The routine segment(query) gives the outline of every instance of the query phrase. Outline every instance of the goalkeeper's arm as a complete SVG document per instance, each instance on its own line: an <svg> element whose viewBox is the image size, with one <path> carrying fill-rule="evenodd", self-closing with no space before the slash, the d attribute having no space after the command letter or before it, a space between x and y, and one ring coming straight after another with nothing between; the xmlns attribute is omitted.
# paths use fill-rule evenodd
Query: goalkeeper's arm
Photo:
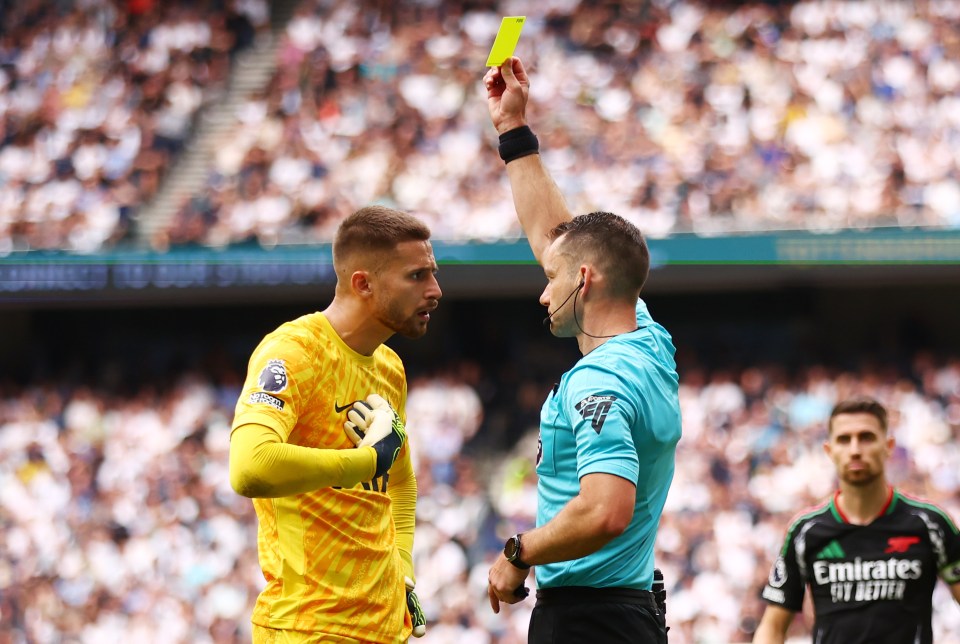
<svg viewBox="0 0 960 644"><path fill-rule="evenodd" d="M358 446L373 445L377 452L377 476L390 472L390 485L386 488L391 500L391 507L396 533L396 543L402 563L407 605L412 624L412 636L423 637L426 631L426 619L415 591L412 555L417 495L417 485L409 447L406 443L406 432L401 418L385 399L376 394L371 394L366 400L355 403L344 426L345 434Z"/></svg>
<svg viewBox="0 0 960 644"><path fill-rule="evenodd" d="M403 571L405 576L415 579L412 554L414 537L417 495L417 483L410 456L410 449L408 445L401 452L399 457L390 471L390 478L387 493L391 499L391 507L396 533L396 544L403 562Z"/></svg>
<svg viewBox="0 0 960 644"><path fill-rule="evenodd" d="M412 635L417 638L424 637L426 630L426 618L414 589L415 585L412 554L414 538L417 492L417 484L410 454L410 448L408 443L390 470L391 477L387 493L391 498L391 506L396 532L396 544L401 558L406 592L407 607L412 621Z"/></svg>
<svg viewBox="0 0 960 644"><path fill-rule="evenodd" d="M285 443L275 429L251 422L236 428L231 435L229 468L231 485L238 494L251 498L275 498L313 491L321 488L335 486L350 488L361 482L370 480L374 475L377 459L376 451L370 447L359 449L328 449L312 448Z"/></svg>

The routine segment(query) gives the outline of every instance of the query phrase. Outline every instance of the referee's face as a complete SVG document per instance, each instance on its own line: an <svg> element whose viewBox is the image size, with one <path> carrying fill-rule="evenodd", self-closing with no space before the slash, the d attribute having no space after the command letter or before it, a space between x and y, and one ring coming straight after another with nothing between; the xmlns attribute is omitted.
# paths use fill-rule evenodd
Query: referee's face
<svg viewBox="0 0 960 644"><path fill-rule="evenodd" d="M429 241L406 241L398 244L393 255L384 262L375 277L373 314L379 322L394 332L409 338L420 338L426 333L431 314L437 307L442 294L436 275L438 268Z"/></svg>
<svg viewBox="0 0 960 644"><path fill-rule="evenodd" d="M838 414L832 420L829 438L824 445L825 450L835 465L838 476L842 482L855 486L864 486L884 478L885 464L894 446L894 440L885 434L878 419L867 413Z"/></svg>
<svg viewBox="0 0 960 644"><path fill-rule="evenodd" d="M577 275L570 265L570 259L557 250L563 239L562 236L547 247L542 256L542 265L548 282L538 301L547 308L551 333L557 337L573 337L577 335L578 328L575 313L578 303Z"/></svg>

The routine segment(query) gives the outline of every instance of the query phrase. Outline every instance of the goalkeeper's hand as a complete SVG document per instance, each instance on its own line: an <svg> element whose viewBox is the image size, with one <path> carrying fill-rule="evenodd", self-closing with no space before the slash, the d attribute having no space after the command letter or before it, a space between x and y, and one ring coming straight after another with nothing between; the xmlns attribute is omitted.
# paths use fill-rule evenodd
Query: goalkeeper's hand
<svg viewBox="0 0 960 644"><path fill-rule="evenodd" d="M412 636L417 638L424 637L426 630L426 619L418 598L414 590L415 582L409 577L405 576L404 579L406 591L406 595L407 607L410 614L413 626Z"/></svg>
<svg viewBox="0 0 960 644"><path fill-rule="evenodd" d="M348 413L348 419L344 424L344 431L357 447L371 446L376 452L376 466L374 478L382 477L394 463L406 439L406 431L398 414L383 397L377 394L370 394L365 401L357 401Z"/></svg>

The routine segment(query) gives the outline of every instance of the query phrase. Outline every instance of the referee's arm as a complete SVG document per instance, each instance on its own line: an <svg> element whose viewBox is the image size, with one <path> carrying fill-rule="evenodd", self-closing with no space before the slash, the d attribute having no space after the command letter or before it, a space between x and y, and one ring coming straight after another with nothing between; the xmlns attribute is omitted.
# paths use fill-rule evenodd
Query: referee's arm
<svg viewBox="0 0 960 644"><path fill-rule="evenodd" d="M593 553L624 532L632 520L636 497L636 487L632 482L619 476L605 473L590 473L580 479L580 493L568 502L564 508L551 520L542 526L523 534L522 547L522 558L527 564L536 565L578 559Z"/></svg>
<svg viewBox="0 0 960 644"><path fill-rule="evenodd" d="M543 252L550 243L548 233L557 225L573 218L559 188L543 165L539 154L531 154L507 162L506 168L519 221L537 261L541 262ZM525 110L528 100L530 80L524 66L519 58L511 57L500 66L488 70L484 77L491 119L499 134L502 135L527 125Z"/></svg>
<svg viewBox="0 0 960 644"><path fill-rule="evenodd" d="M569 501L555 517L542 526L522 534L520 558L522 562L531 566L581 558L598 550L625 531L633 517L636 489L633 483L616 475L601 473L592 473L581 478L579 494ZM521 569L509 562L502 553L490 569L488 580L488 596L493 612L499 613L501 602L511 604L521 601L526 596L517 592L528 574L530 569Z"/></svg>

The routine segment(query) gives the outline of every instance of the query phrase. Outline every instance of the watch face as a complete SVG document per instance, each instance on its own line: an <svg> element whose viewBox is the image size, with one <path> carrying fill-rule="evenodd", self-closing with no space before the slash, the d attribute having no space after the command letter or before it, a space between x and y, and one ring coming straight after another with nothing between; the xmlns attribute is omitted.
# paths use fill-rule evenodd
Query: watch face
<svg viewBox="0 0 960 644"><path fill-rule="evenodd" d="M518 551L519 539L514 536L509 539L506 543L504 549L504 554L507 559L513 561L518 555Z"/></svg>

